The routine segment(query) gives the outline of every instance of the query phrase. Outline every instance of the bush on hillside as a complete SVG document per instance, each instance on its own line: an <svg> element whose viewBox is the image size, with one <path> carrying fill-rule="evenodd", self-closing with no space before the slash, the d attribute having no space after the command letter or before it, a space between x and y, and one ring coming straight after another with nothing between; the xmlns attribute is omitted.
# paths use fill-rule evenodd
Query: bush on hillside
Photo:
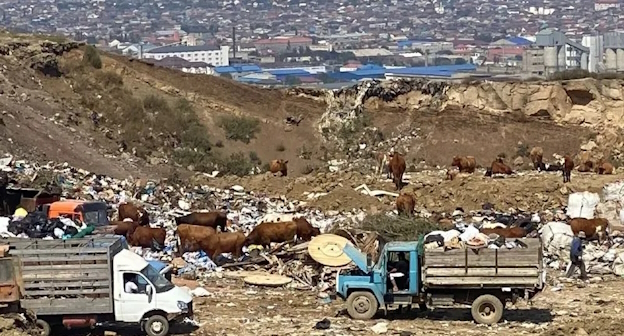
<svg viewBox="0 0 624 336"><path fill-rule="evenodd" d="M96 69L101 69L102 67L102 62L99 53L95 47L91 45L87 45L84 52L82 61L86 64L91 66Z"/></svg>
<svg viewBox="0 0 624 336"><path fill-rule="evenodd" d="M218 124L225 132L227 138L231 140L240 141L247 144L256 137L256 135L260 130L259 120L255 118L251 118L242 116L224 116L219 119Z"/></svg>

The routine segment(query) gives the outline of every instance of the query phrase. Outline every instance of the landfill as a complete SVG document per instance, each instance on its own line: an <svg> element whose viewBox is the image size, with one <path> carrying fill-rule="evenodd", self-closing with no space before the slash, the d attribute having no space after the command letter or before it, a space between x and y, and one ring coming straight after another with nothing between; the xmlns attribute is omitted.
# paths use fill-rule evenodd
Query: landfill
<svg viewBox="0 0 624 336"><path fill-rule="evenodd" d="M168 234L163 251L154 251L148 248L132 247L133 251L149 260L160 260L173 263L179 277L201 281L212 277L221 277L224 270L254 271L262 270L294 279L286 285L293 288L326 290L333 287L336 272L339 268L319 264L307 252L307 243L296 245L281 244L259 255L246 255L239 260L233 260L231 255L225 254L212 260L203 252L188 252L176 258L175 218L193 211L226 210L232 225L230 230L248 233L259 223L279 219L287 220L293 216L303 216L323 233L336 232L376 260L383 239L378 233L346 228L355 227L366 215L363 210L343 211L324 211L307 207L306 202L283 197L270 197L265 194L246 190L243 186L234 185L229 188L218 188L206 185L196 186L180 186L161 181L134 179L120 180L71 167L66 163L61 164L49 163L40 165L10 158L0 160L0 169L10 174L13 185L28 186L47 176L46 187L58 187L62 192L62 199L96 200L106 202L114 215L119 204L133 202L145 208L149 213L151 227L164 227ZM624 198L624 181L604 186L602 198L596 193L583 192L570 194L567 208L545 210L535 213L513 209L504 212L492 210L492 204L484 204L482 210L465 212L460 208L449 214L436 214L438 222L452 224L444 230L429 233L425 238L426 249L442 248L447 249L468 247L473 248L523 248L519 241L480 233L481 229L525 225L530 237L540 236L544 244L544 263L553 269L564 270L569 260L569 246L573 235L565 221L569 216L589 218L601 216L609 219L613 226L610 230L613 237L611 245L601 245L592 241L586 243L584 257L589 273L624 275L624 239L619 237L621 219L624 215L620 206ZM39 212L24 213L22 208L10 217L0 217L0 235L52 239L65 239L91 233L84 223L65 218L49 220ZM355 188L373 196L385 196L394 194L380 191L370 191L365 185ZM416 215L430 218L434 215L423 209ZM388 216L396 216L396 212L389 212Z"/></svg>

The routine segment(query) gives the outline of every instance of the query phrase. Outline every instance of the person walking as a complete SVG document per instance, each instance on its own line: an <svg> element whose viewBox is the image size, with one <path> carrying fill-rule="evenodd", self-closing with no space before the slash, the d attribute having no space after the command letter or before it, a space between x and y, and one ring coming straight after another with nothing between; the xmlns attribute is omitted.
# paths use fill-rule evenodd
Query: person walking
<svg viewBox="0 0 624 336"><path fill-rule="evenodd" d="M587 280L587 275L585 265L582 259L583 247L583 242L582 240L586 238L585 232L580 231L576 237L574 237L571 244L570 257L571 262L565 277L571 278L574 274L577 266L580 270L581 274L581 280Z"/></svg>

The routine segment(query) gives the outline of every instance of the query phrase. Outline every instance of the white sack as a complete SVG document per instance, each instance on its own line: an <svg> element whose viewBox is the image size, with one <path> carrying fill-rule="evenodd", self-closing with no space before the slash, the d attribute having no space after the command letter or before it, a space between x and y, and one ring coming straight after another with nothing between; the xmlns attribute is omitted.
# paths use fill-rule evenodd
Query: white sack
<svg viewBox="0 0 624 336"><path fill-rule="evenodd" d="M569 196L566 214L571 218L583 218L590 219L594 218L594 212L596 207L600 201L600 196L596 193L591 193L586 191L581 193L574 193Z"/></svg>

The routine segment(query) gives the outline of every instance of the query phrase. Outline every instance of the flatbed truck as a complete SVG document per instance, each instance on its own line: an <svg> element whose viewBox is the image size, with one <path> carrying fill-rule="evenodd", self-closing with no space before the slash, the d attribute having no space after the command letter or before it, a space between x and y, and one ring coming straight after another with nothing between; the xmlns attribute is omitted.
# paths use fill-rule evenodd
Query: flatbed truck
<svg viewBox="0 0 624 336"><path fill-rule="evenodd" d="M377 263L372 265L363 254L349 243L342 249L353 261L358 268L354 270L343 270L338 275L336 283L336 293L346 301L348 314L355 319L372 319L380 307L387 310L389 306L410 306L417 304L423 311L428 305L437 306L450 306L456 304L470 305L472 317L477 323L490 325L501 321L506 301L515 303L518 298L531 299L542 290L545 280L545 272L542 259L542 246L539 238L519 239L520 244L527 247L492 249L487 248L473 249L468 247L452 250L424 250L422 241L402 242L391 242L384 245ZM393 292L388 275L388 266L400 251L406 254L409 265L409 274L405 275L403 285L398 292Z"/></svg>
<svg viewBox="0 0 624 336"><path fill-rule="evenodd" d="M48 336L53 327L63 327L68 329L86 327L111 327L138 326L150 336L164 336L168 334L170 324L193 315L192 297L189 292L177 287L164 277L144 259L128 249L122 237L113 235L63 240L25 239L16 238L0 239L0 245L9 245L8 256L18 260L19 266L13 268L18 273L13 282L21 285L20 309L33 311L37 317L37 322L43 336ZM138 291L129 293L124 290L127 279L134 281L138 287Z"/></svg>

